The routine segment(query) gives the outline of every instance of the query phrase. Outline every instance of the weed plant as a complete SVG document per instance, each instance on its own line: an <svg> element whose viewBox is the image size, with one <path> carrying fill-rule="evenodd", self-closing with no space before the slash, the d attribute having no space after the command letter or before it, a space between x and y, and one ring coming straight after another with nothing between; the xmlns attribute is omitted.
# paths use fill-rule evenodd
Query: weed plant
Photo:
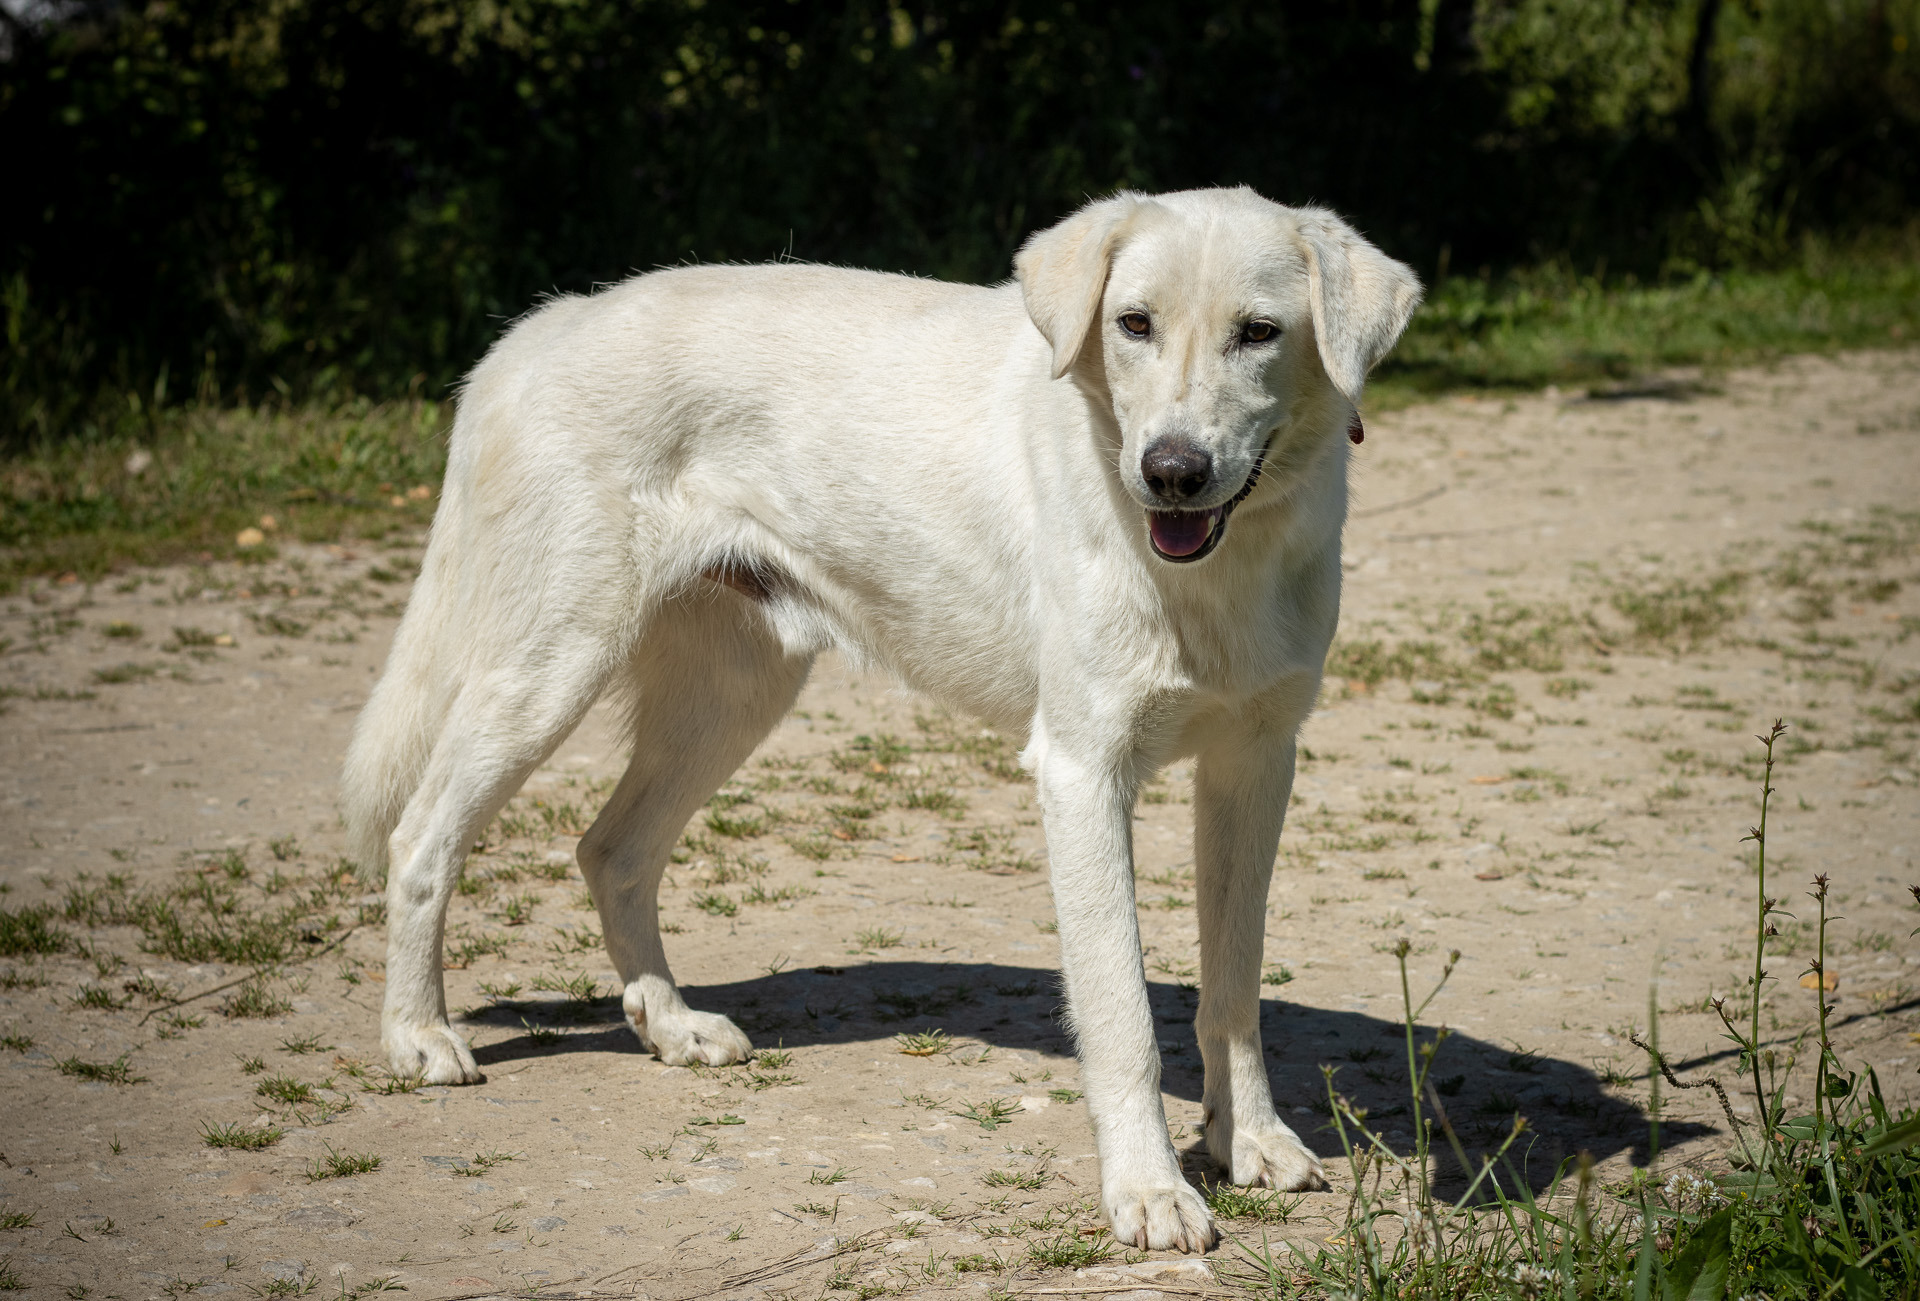
<svg viewBox="0 0 1920 1301"><path fill-rule="evenodd" d="M1397 1150L1337 1086L1335 1068L1325 1068L1328 1110L1353 1176L1345 1228L1310 1257L1242 1246L1242 1260L1224 1271L1232 1281L1271 1297L1412 1298L1619 1301L1916 1301L1920 1285L1920 1113L1889 1107L1875 1072L1847 1070L1832 1046L1825 984L1829 882L1816 876L1810 896L1818 908L1808 969L1816 1004L1812 1112L1789 1116L1787 1089L1807 1036L1783 1047L1762 1037L1760 1013L1781 900L1767 894L1766 836L1777 756L1787 727L1776 721L1762 742L1760 819L1748 837L1755 843L1756 930L1744 1021L1721 999L1712 1003L1737 1054L1740 1089L1751 1092L1754 1118L1743 1123L1718 1079L1679 1080L1658 1048L1658 1006L1650 999L1648 1037L1633 1036L1650 1059L1649 1164L1615 1189L1602 1188L1587 1153L1566 1162L1537 1195L1508 1159L1531 1128L1514 1103L1499 1108L1512 1117L1495 1148L1472 1159L1441 1099L1457 1093L1460 1078L1431 1074L1449 1031L1421 1032L1419 1018L1453 973L1457 951L1424 1001L1414 1002L1404 938L1393 949L1400 969L1412 1151ZM1712 1089L1734 1136L1722 1171L1659 1166L1661 1081L1680 1089ZM1284 1219L1287 1207L1267 1216L1244 1190L1214 1189L1211 1201L1222 1218ZM1450 1201L1435 1194L1438 1157L1449 1152L1466 1187Z"/></svg>

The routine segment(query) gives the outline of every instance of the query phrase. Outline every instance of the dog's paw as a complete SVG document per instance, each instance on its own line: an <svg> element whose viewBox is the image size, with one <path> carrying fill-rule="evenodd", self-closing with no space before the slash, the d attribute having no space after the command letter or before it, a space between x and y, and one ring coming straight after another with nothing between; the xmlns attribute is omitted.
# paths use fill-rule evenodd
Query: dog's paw
<svg viewBox="0 0 1920 1301"><path fill-rule="evenodd" d="M655 1052L661 1061L669 1065L703 1064L710 1066L723 1066L744 1062L751 1056L752 1046L747 1036L723 1015L682 1009L676 1012L646 1018L644 1024L630 1016L629 1021L644 1044Z"/></svg>
<svg viewBox="0 0 1920 1301"><path fill-rule="evenodd" d="M446 1023L424 1026L389 1026L382 1031L383 1047L390 1069L396 1076L416 1078L427 1084L468 1084L481 1082L484 1078L466 1041Z"/></svg>
<svg viewBox="0 0 1920 1301"><path fill-rule="evenodd" d="M1319 1159L1277 1116L1269 1125L1256 1128L1252 1126L1230 1127L1216 1122L1205 1127L1209 1154L1226 1169L1231 1183L1261 1186L1285 1192L1326 1190L1329 1186Z"/></svg>
<svg viewBox="0 0 1920 1301"><path fill-rule="evenodd" d="M1112 1236L1119 1242L1140 1249L1204 1253L1217 1241L1217 1231L1202 1197L1182 1179L1175 1183L1126 1187L1103 1191L1103 1210Z"/></svg>

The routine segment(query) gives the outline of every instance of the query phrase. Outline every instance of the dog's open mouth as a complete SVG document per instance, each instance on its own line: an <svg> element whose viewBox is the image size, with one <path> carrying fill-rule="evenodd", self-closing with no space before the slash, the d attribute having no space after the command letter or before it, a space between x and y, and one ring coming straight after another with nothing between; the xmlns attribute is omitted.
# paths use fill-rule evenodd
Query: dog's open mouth
<svg viewBox="0 0 1920 1301"><path fill-rule="evenodd" d="M1234 509L1250 495L1262 475L1267 448L1263 447L1246 481L1236 495L1221 506L1202 511L1148 511L1147 519L1151 543L1157 555L1170 562L1187 563L1200 560L1212 552L1224 537L1228 520Z"/></svg>

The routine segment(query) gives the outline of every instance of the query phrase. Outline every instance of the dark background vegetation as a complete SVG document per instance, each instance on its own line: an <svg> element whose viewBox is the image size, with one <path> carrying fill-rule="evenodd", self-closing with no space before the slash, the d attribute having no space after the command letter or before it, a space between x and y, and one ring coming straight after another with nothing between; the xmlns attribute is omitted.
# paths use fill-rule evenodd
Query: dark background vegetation
<svg viewBox="0 0 1920 1301"><path fill-rule="evenodd" d="M1920 183L1920 4L1913 0L1153 0L906 0L898 9L867 0L157 0L151 4L10 0L0 19L0 131L8 158L0 205L0 444L18 448L87 433L156 404L440 392L537 296L688 258L759 260L782 255L975 280L1002 278L1023 235L1108 190L1246 183L1283 202L1333 205L1428 278L1495 279L1516 268L1557 267L1563 284L1668 283L1795 262L1811 237L1843 242L1906 224Z"/></svg>

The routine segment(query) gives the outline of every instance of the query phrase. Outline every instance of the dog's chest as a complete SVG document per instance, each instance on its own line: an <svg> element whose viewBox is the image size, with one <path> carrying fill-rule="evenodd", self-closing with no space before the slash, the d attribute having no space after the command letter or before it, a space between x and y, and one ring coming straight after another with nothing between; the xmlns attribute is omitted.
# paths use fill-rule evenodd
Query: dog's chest
<svg viewBox="0 0 1920 1301"><path fill-rule="evenodd" d="M1173 666L1179 682L1198 694L1227 703L1261 695L1280 683L1320 674L1338 612L1322 609L1319 603L1270 596L1232 609L1190 612L1173 622L1170 632Z"/></svg>
<svg viewBox="0 0 1920 1301"><path fill-rule="evenodd" d="M1158 604L1164 616L1171 670L1198 692L1227 701L1261 694L1279 682L1319 675L1338 622L1341 584L1337 534L1322 545L1290 548L1272 547L1261 562L1225 567L1206 575L1206 582L1161 584Z"/></svg>

